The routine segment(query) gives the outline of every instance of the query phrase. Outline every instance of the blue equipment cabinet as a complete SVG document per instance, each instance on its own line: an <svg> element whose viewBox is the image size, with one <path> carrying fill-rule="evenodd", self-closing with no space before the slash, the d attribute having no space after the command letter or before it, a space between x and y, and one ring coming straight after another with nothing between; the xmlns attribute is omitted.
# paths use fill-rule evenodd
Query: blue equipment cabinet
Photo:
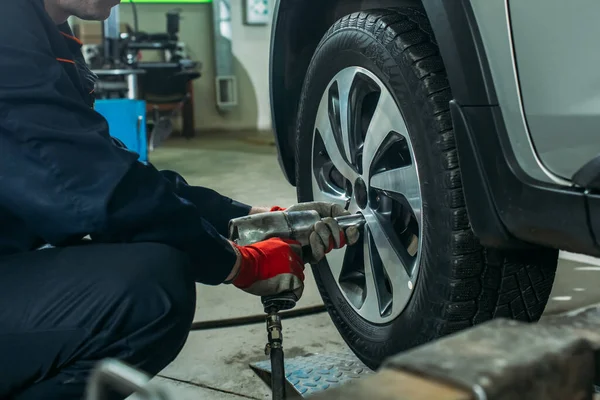
<svg viewBox="0 0 600 400"><path fill-rule="evenodd" d="M118 99L108 99L106 100L97 100L95 103L95 110L99 113L104 116L108 123L111 136L121 141L130 150L139 154L139 160L143 162L148 162L148 152L146 126L146 102L142 100Z"/></svg>

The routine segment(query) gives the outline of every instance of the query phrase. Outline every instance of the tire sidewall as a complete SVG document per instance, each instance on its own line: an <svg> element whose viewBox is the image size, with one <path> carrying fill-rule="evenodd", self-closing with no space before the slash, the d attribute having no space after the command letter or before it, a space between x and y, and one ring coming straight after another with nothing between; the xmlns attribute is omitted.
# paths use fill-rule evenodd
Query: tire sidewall
<svg viewBox="0 0 600 400"><path fill-rule="evenodd" d="M438 274L447 276L451 274L450 258L450 239L451 233L447 213L449 202L438 180L445 178L440 159L442 155L436 144L435 132L433 128L433 114L420 87L418 79L403 59L398 60L370 33L353 28L347 28L329 34L319 46L312 61L306 78L297 121L297 183L298 197L301 202L313 200L311 177L313 134L317 111L321 98L329 83L339 71L347 67L358 66L368 70L379 78L391 93L405 118L417 163L423 202L423 232L420 269L411 299L404 310L395 320L383 325L376 325L361 318L348 303L334 280L326 262L314 267L314 274L321 293L333 320L349 345L368 366L376 367L381 359L403 350L428 341L437 336L436 320L443 314L442 300L445 296L445 284L436 280ZM428 114L431 118L428 124Z"/></svg>

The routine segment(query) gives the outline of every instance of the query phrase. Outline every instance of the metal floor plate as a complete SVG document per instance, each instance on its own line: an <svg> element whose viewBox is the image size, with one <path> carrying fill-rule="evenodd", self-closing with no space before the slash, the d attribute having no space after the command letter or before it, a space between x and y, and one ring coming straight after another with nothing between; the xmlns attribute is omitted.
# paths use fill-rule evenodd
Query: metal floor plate
<svg viewBox="0 0 600 400"><path fill-rule="evenodd" d="M306 397L360 378L374 373L367 367L352 353L312 354L307 356L285 359L285 366L287 385L286 391L289 395L294 394L289 390L292 389L300 397ZM258 362L250 365L253 371L270 386L271 372L270 360Z"/></svg>

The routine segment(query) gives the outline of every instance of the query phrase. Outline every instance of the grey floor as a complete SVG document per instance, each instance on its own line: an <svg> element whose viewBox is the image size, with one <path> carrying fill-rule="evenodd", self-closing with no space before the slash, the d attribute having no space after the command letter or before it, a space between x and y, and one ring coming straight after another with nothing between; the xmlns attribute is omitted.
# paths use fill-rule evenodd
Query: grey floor
<svg viewBox="0 0 600 400"><path fill-rule="evenodd" d="M264 138L249 138L239 135L223 134L191 140L173 139L151 154L151 160L158 168L177 170L192 184L207 186L236 199L255 205L289 205L295 202L295 190L284 179L277 161L275 150ZM250 362L266 360L263 351L266 337L263 323L244 327L192 332L180 356L156 378L155 383L162 385L172 394L174 400L211 399L269 399L269 389L247 368ZM592 266L561 260L557 279L546 314L556 313L594 303L600 302L600 267ZM345 345L326 313L297 319L284 325L286 356L345 351ZM231 287L208 287L198 285L197 321L203 321L257 314L262 312L258 299ZM298 307L322 304L313 280L309 273L305 294Z"/></svg>

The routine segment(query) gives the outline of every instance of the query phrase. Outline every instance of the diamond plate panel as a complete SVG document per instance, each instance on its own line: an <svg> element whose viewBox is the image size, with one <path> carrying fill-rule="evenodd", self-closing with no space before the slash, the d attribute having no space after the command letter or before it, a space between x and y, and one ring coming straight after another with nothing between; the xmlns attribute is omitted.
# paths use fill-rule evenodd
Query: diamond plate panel
<svg viewBox="0 0 600 400"><path fill-rule="evenodd" d="M352 353L332 354L314 354L306 356L293 358L285 360L285 368L288 387L292 387L302 397L306 397L360 378L374 373L367 367ZM270 361L266 360L249 365L268 385L270 382L270 374L271 368Z"/></svg>

